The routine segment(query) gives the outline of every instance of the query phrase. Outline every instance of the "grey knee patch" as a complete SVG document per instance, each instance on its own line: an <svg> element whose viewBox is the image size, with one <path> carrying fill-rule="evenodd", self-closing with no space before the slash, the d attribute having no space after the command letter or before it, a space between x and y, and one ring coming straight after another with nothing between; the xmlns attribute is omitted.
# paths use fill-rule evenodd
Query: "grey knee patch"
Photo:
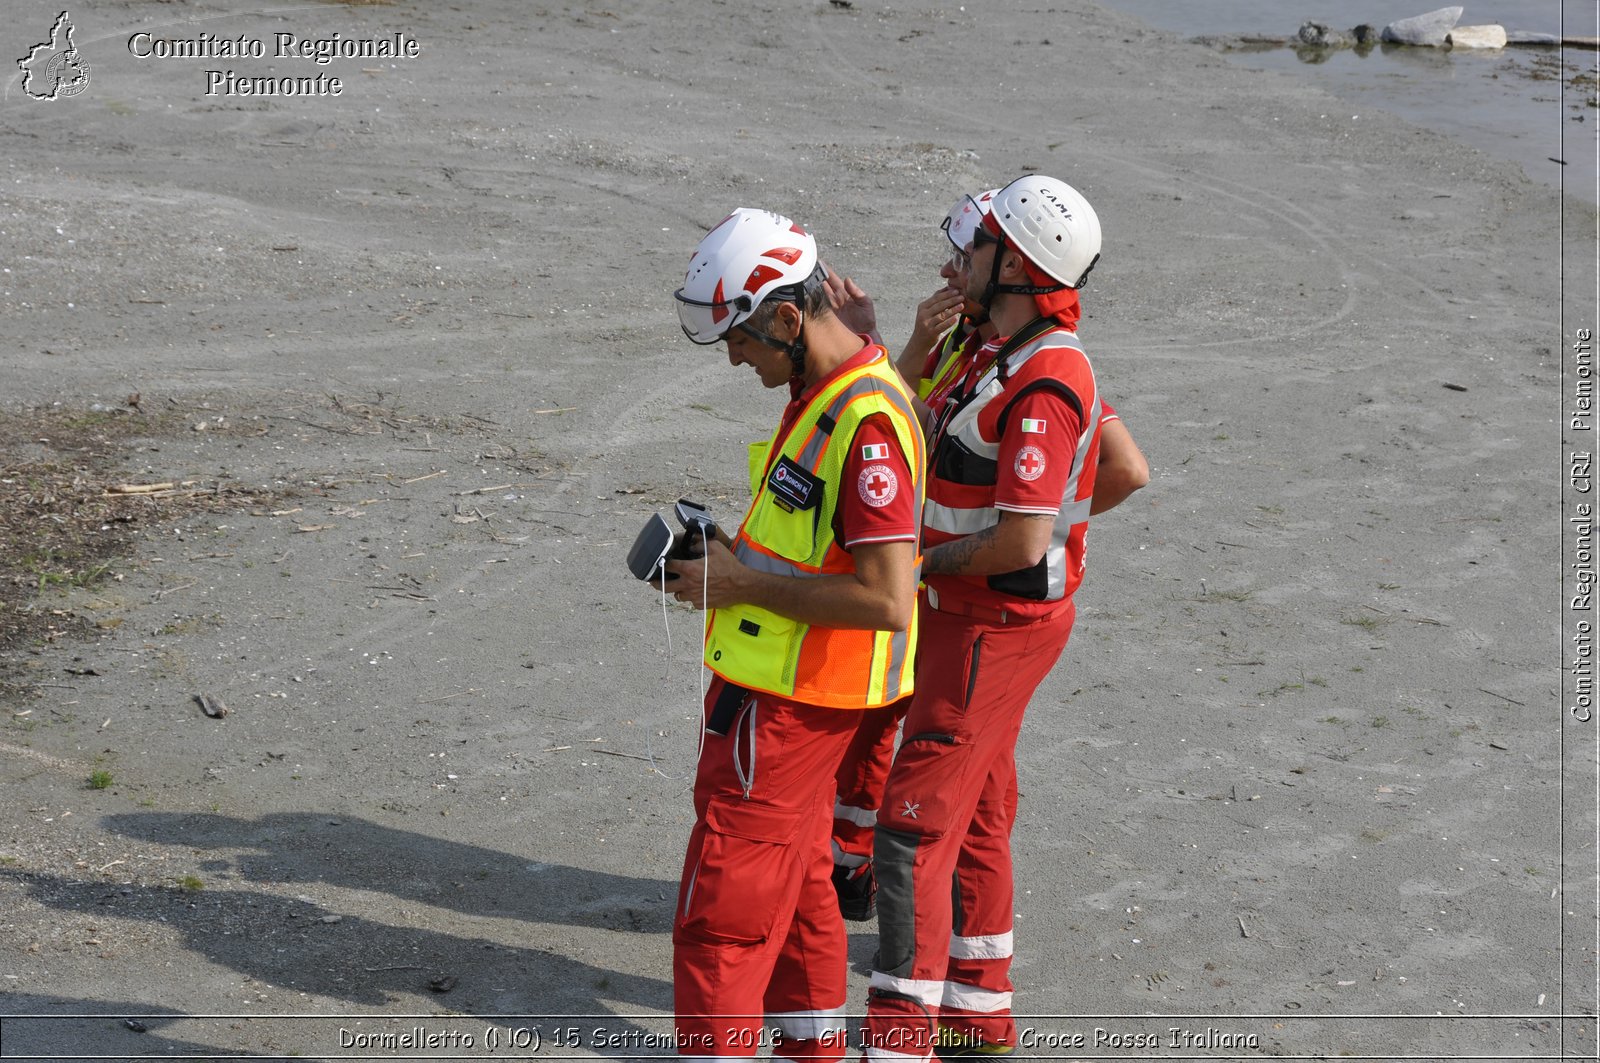
<svg viewBox="0 0 1600 1063"><path fill-rule="evenodd" d="M892 976L909 978L914 958L915 936L914 893L912 871L920 836L893 830L878 825L874 835L874 864L878 885L879 956L876 969Z"/></svg>

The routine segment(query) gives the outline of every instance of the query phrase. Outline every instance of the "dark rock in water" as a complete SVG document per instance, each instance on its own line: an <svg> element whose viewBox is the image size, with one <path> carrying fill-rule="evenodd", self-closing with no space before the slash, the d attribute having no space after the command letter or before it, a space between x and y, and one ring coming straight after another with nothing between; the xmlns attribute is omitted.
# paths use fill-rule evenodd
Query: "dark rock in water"
<svg viewBox="0 0 1600 1063"><path fill-rule="evenodd" d="M1257 35L1200 35L1189 38L1189 42L1225 52L1241 51L1256 52L1278 48L1299 43L1297 39Z"/></svg>
<svg viewBox="0 0 1600 1063"><path fill-rule="evenodd" d="M1351 33L1357 43L1361 45L1374 44L1379 41L1380 31L1371 24L1362 24L1352 28Z"/></svg>
<svg viewBox="0 0 1600 1063"><path fill-rule="evenodd" d="M1333 29L1328 24L1315 21L1306 21L1298 30L1297 39L1300 44L1305 46L1335 48L1349 47L1356 42L1352 34Z"/></svg>
<svg viewBox="0 0 1600 1063"><path fill-rule="evenodd" d="M1460 18L1465 8L1457 6L1440 9L1420 15L1392 22L1383 29L1381 36L1382 41L1416 46L1443 47L1447 35Z"/></svg>

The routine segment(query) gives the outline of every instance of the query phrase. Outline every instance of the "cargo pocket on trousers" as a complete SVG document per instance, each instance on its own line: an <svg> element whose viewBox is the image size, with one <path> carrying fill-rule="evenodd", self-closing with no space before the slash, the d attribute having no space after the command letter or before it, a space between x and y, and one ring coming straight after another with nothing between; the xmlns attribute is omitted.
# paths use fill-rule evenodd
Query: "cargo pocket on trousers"
<svg viewBox="0 0 1600 1063"><path fill-rule="evenodd" d="M737 798L717 798L710 800L695 867L686 886L677 917L677 932L694 940L710 944L758 944L771 935L780 910L800 887L794 844L804 814Z"/></svg>
<svg viewBox="0 0 1600 1063"><path fill-rule="evenodd" d="M878 827L931 838L966 828L963 810L955 804L967 787L965 776L972 764L972 745L952 735L936 732L923 732L905 736L896 755L878 815Z"/></svg>

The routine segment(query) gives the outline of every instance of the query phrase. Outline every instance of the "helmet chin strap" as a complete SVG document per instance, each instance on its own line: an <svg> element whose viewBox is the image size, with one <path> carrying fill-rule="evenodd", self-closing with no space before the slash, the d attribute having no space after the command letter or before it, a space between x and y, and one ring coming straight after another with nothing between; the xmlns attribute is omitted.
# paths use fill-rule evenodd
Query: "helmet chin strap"
<svg viewBox="0 0 1600 1063"><path fill-rule="evenodd" d="M973 318L975 322L980 323L989 320L992 302L999 289L1000 258L1004 248L1004 244L998 244L992 257L990 274L984 291L978 302L981 308L980 313Z"/></svg>
<svg viewBox="0 0 1600 1063"><path fill-rule="evenodd" d="M1051 285L1024 285L999 283L1001 267L1001 257L1008 247L1003 238L997 245L993 256L989 279L979 302L982 308L981 314L972 319L976 322L989 320L992 300L999 294L1042 295L1064 290L1071 286L1059 283Z"/></svg>
<svg viewBox="0 0 1600 1063"><path fill-rule="evenodd" d="M803 376L805 369L805 357L807 348L804 338L804 315L796 304L796 309L802 315L795 339L791 341L783 341L745 323L734 326L740 331L764 345L786 353L790 359L794 378Z"/></svg>

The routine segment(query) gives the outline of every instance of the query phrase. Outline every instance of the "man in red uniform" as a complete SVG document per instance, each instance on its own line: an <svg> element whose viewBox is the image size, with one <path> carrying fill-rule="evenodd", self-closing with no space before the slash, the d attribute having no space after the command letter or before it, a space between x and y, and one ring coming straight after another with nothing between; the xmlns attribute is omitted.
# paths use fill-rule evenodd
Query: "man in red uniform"
<svg viewBox="0 0 1600 1063"><path fill-rule="evenodd" d="M787 387L790 399L771 441L751 447L751 504L736 534L706 544L702 560L667 562L676 598L708 610L705 663L716 675L706 697L706 733L693 788L696 822L689 840L673 926L675 1007L680 1055L703 1058L754 1058L762 1044L762 1014L777 1032L776 1056L839 1061L845 1050L847 940L830 881L834 773L863 711L892 703L911 691L916 637L916 563L925 463L922 433L910 399L884 350L850 331L831 311L814 239L788 218L741 208L715 227L698 245L677 298L684 332L696 343L726 342L730 364L753 368L765 388Z"/></svg>
<svg viewBox="0 0 1600 1063"><path fill-rule="evenodd" d="M997 188L959 199L939 225L951 249L939 272L946 284L917 306L914 331L896 361L897 370L935 417L971 360L994 335L994 327L981 306L968 297L969 251L976 228L988 214ZM877 885L871 861L874 830L901 720L910 704L908 699L896 705L863 713L861 724L839 768L832 843L835 863L833 881L844 918L861 921L873 918ZM1114 508L1149 481L1149 464L1110 403L1102 401L1101 438L1091 516ZM847 277L829 277L830 296L837 312L850 319L855 330L876 333L876 321L871 299Z"/></svg>
<svg viewBox="0 0 1600 1063"><path fill-rule="evenodd" d="M867 1057L876 1061L1010 1053L1017 1043L1011 1011L1012 873L1009 839L1018 800L1014 751L1026 704L1067 643L1074 617L1072 595L1082 579L1085 534L1094 491L1102 406L1090 364L1077 339L1078 294L1101 250L1099 220L1082 194L1059 180L1032 174L998 191L973 240L966 295L985 311L995 330L941 400L931 429L918 683L876 824L875 845L880 945L868 1000Z"/></svg>

